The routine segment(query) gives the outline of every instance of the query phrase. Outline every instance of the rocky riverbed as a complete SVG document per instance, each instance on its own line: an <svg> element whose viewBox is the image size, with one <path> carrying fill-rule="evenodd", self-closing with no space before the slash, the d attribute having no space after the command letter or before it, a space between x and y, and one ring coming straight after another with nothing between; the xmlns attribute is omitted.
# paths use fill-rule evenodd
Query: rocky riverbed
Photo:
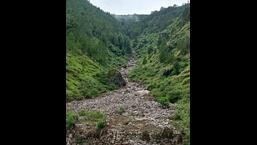
<svg viewBox="0 0 257 145"><path fill-rule="evenodd" d="M86 140L80 144L91 145L177 145L182 144L182 138L181 133L176 130L176 128L171 125L169 117L174 112L174 108L173 104L170 104L170 107L163 109L160 104L154 101L154 99L145 88L137 83L129 81L127 75L129 70L131 70L135 64L134 60L132 58L128 63L128 65L120 70L120 72L126 82L126 86L114 91L105 94L101 96L96 98L70 102L66 104L67 109L77 112L81 110L98 111L103 112L106 116L107 122L107 126L100 131L92 129L86 124L75 124L75 126L72 130L68 130L66 139L67 141L67 145L75 145L75 136L79 136ZM117 109L121 106L125 111L121 113L117 113Z"/></svg>

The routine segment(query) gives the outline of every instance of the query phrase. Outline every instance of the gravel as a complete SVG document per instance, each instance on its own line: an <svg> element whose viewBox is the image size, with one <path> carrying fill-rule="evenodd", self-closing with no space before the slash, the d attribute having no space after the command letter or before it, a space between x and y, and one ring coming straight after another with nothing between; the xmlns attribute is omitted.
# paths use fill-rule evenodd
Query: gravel
<svg viewBox="0 0 257 145"><path fill-rule="evenodd" d="M111 126L107 131L101 138L102 139L97 139L89 144L114 144L143 145L153 145L164 144L162 143L156 143L156 140L152 139L148 142L141 140L141 135L144 130L148 130L149 134L152 132L156 131L160 134L163 132L164 128L173 128L169 121L169 117L174 111L174 105L170 103L170 107L165 109L161 108L157 102L153 101L154 99L145 88L137 83L129 81L127 75L129 70L131 70L135 63L133 59L128 62L128 67L120 69L120 71L127 84L126 86L114 91L105 94L101 96L96 98L70 102L66 104L67 109L77 112L81 110L100 111L106 114L108 124L111 124ZM117 108L121 106L124 108L125 112L121 115L117 114ZM171 138L167 144L172 144L173 140ZM65 139L69 141L72 139ZM68 142L67 144L73 144Z"/></svg>

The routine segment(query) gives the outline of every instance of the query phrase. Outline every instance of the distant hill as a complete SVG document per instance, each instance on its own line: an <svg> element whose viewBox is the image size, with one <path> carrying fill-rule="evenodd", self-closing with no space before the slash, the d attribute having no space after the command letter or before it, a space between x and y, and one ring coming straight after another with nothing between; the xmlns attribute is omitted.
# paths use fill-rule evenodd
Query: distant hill
<svg viewBox="0 0 257 145"><path fill-rule="evenodd" d="M123 22L137 22L142 20L148 16L149 15L140 15L136 14L130 15L117 15L113 14L113 18L114 16L118 21Z"/></svg>

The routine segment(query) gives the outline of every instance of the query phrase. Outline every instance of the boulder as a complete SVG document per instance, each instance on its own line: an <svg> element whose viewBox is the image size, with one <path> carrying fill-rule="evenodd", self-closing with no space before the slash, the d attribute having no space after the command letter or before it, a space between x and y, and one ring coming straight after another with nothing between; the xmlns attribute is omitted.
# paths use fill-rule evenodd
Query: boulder
<svg viewBox="0 0 257 145"><path fill-rule="evenodd" d="M113 70L109 72L108 77L108 82L109 84L113 84L118 87L122 87L126 85L126 82L119 71Z"/></svg>
<svg viewBox="0 0 257 145"><path fill-rule="evenodd" d="M147 131L143 131L145 132L142 132L142 140L145 141L149 141L150 140L150 136L148 132Z"/></svg>
<svg viewBox="0 0 257 145"><path fill-rule="evenodd" d="M173 130L170 128L165 127L162 132L162 135L160 135L164 138L167 138L172 139L173 137Z"/></svg>
<svg viewBox="0 0 257 145"><path fill-rule="evenodd" d="M149 93L149 91L147 90L141 90L136 92L136 96L142 96L150 94Z"/></svg>

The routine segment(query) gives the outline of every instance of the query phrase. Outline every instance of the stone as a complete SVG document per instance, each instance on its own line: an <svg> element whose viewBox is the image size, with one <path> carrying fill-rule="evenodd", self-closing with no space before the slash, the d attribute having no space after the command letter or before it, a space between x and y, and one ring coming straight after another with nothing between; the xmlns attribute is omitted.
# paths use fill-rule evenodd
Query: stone
<svg viewBox="0 0 257 145"><path fill-rule="evenodd" d="M174 140L176 145L182 145L183 141L183 138L181 134L178 134L176 135Z"/></svg>
<svg viewBox="0 0 257 145"><path fill-rule="evenodd" d="M148 132L147 131L143 131L145 132L142 132L142 140L145 141L149 141L150 140L150 136Z"/></svg>
<svg viewBox="0 0 257 145"><path fill-rule="evenodd" d="M138 92L137 90L136 95L141 96L143 96L149 94L149 91L147 90L141 90L139 91Z"/></svg>
<svg viewBox="0 0 257 145"><path fill-rule="evenodd" d="M129 113L127 112L123 113L122 115L127 117L128 115L129 117Z"/></svg>
<svg viewBox="0 0 257 145"><path fill-rule="evenodd" d="M162 140L165 143L175 137L177 142L180 143L181 141L181 137L175 135L174 130L169 128L168 119L172 111L171 109L161 109L158 105L158 103L153 100L147 99L152 96L150 96L149 91L144 89L143 86L133 82L127 81L125 86L117 90L106 93L100 97L78 101L70 102L66 104L66 108L76 112L82 110L88 110L92 111L94 110L103 112L106 116L107 124L110 124L106 129L99 132L94 132L95 126L93 123L90 129L84 122L79 122L83 125L76 125L83 131L77 131L73 133L72 132L73 131L67 132L66 138L70 145L73 143L75 137L79 135L88 136L88 144L109 145L122 145L126 142L130 145L154 145L154 141L159 145ZM117 71L112 75L114 80L109 83L116 83L121 85L120 79L127 80L127 70L129 69L125 69L120 72L120 75L115 76ZM122 104L126 111L123 115L118 115L114 113L116 110L118 104ZM70 132L73 135L69 137Z"/></svg>
<svg viewBox="0 0 257 145"><path fill-rule="evenodd" d="M126 82L122 76L122 75L119 71L113 70L109 72L108 75L109 79L108 80L109 84L114 84L119 87L122 87L126 85Z"/></svg>
<svg viewBox="0 0 257 145"><path fill-rule="evenodd" d="M162 136L163 138L167 138L172 139L173 135L173 130L167 127L165 127L162 132Z"/></svg>

